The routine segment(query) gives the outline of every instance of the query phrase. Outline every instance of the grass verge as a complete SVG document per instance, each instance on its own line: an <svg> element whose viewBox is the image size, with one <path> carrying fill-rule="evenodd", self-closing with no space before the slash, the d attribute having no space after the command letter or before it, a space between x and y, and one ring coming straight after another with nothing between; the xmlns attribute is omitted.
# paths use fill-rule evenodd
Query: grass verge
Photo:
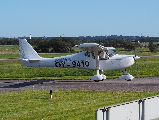
<svg viewBox="0 0 159 120"><path fill-rule="evenodd" d="M96 108L97 108L110 105L119 103L133 100L142 98L159 94L159 93L141 92L123 92L101 91L73 91L57 90L53 91L53 99L49 99L49 90L30 90L26 91L20 91L16 92L4 93L0 94L0 98L4 98L0 100L0 113L1 119L13 120L24 119L22 120L35 119L39 119L48 120L52 119L57 120L91 120L95 118L95 112Z"/></svg>

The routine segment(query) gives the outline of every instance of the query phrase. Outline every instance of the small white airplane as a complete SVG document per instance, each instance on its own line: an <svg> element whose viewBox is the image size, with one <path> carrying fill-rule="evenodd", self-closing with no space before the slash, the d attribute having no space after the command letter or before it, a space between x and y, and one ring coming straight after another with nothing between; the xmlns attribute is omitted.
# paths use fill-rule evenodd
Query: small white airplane
<svg viewBox="0 0 159 120"><path fill-rule="evenodd" d="M88 78L91 80L93 80L97 82L102 81L106 79L106 76L102 74L101 74L103 70L115 70L119 69L123 71L126 74L124 75L119 76L120 79L124 79L128 81L131 81L134 77L128 73L126 72L126 68L129 67L134 64L139 57L135 55L119 55L114 52L115 51L110 50L115 48L111 47L105 47L100 45L96 43L86 43L78 45L75 46L83 50L81 52L70 55L63 56L59 57L51 58L44 58L40 57L37 53L27 41L26 39L19 39L19 44L20 54L21 64L22 66L35 67L54 67L73 68L77 68L86 69L97 70L97 74Z"/></svg>

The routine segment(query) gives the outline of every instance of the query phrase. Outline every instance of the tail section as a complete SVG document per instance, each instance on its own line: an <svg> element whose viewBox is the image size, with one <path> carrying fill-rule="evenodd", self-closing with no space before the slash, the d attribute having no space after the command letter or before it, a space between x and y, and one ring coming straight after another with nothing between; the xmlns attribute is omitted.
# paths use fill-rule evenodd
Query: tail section
<svg viewBox="0 0 159 120"><path fill-rule="evenodd" d="M35 61L39 61L41 58L37 53L27 41L26 39L19 39L19 48L20 52L21 64L24 66L28 66L24 64L26 63L24 62L28 61L27 62Z"/></svg>

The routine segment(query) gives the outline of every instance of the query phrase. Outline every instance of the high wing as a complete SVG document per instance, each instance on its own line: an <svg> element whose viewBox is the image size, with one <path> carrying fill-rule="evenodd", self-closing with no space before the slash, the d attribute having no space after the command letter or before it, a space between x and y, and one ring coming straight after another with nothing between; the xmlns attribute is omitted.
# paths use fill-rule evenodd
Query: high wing
<svg viewBox="0 0 159 120"><path fill-rule="evenodd" d="M84 44L76 45L75 46L83 50L84 51L90 51L94 50L92 51L96 50L94 49L96 46L98 51L103 51L109 49L116 49L113 47L105 47L100 45L96 43L82 43Z"/></svg>

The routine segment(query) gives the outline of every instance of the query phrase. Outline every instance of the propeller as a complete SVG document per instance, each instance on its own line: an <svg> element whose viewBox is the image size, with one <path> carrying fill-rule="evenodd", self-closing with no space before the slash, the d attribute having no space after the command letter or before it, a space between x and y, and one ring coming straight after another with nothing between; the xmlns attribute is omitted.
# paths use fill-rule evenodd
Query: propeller
<svg viewBox="0 0 159 120"><path fill-rule="evenodd" d="M135 49L134 53L135 51L134 61L135 59L135 64L136 76L137 74L137 67L136 60L140 58L140 57L137 56L137 51Z"/></svg>
<svg viewBox="0 0 159 120"><path fill-rule="evenodd" d="M136 59L137 53L136 49L135 51L135 55L134 60L135 60L135 64L136 76L137 74L137 70L136 61L135 57Z"/></svg>

